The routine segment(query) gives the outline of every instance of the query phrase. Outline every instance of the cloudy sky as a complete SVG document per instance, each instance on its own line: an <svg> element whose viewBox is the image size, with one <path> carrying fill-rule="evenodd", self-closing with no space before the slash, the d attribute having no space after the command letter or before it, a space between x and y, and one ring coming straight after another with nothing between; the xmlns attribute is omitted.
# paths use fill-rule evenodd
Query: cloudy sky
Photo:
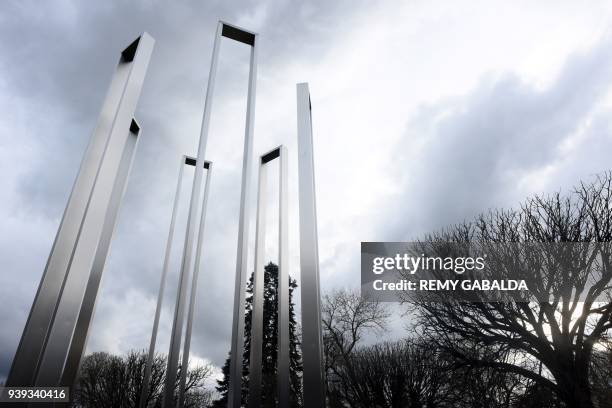
<svg viewBox="0 0 612 408"><path fill-rule="evenodd" d="M604 2L514 1L367 1L167 2L6 1L0 5L0 295L0 380L7 374L83 153L93 129L120 50L145 30L155 38L156 44L136 115L143 129L98 301L87 350L119 353L148 347L180 156L196 153L215 24L220 18L260 33L255 140L256 155L284 143L290 150L291 274L298 277L295 83L308 81L312 92L322 291L359 285L359 242L408 240L430 230L468 218L491 207L514 206L531 193L570 189L573 184L609 168L612 145L612 4ZM207 158L215 162L192 348L194 358L222 364L229 348L249 48L226 39L222 44ZM158 351L167 351L177 276L178 250L174 255L158 340ZM275 261L274 216L269 221L268 258ZM403 323L398 317L388 336L402 336ZM178 229L184 228L184 217L179 215Z"/></svg>

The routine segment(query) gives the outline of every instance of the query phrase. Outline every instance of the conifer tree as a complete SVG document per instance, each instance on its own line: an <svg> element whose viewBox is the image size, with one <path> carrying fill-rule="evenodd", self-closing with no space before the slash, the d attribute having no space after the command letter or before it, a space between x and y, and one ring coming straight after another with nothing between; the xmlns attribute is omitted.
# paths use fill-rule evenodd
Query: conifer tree
<svg viewBox="0 0 612 408"><path fill-rule="evenodd" d="M262 346L262 396L261 407L277 407L277 378L276 374L277 366L278 328L278 266L270 262L264 269L263 341ZM290 308L289 318L290 324L290 399L291 407L301 407L301 374L302 370L301 359L301 354L298 336L298 326L296 321L293 301L293 291L297 286L297 282L290 278L289 298ZM242 382L241 392L243 406L248 402L248 389L251 337L251 322L253 298L253 273L247 285L247 295L245 301L245 334L243 355ZM219 399L215 401L213 407L226 407L229 387L229 370L231 354L229 355L222 369L223 377L216 388L220 395Z"/></svg>

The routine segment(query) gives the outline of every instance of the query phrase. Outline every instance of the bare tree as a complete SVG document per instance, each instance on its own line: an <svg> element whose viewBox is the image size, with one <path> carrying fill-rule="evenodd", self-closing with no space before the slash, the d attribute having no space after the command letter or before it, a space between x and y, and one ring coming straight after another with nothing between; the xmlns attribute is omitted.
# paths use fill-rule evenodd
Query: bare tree
<svg viewBox="0 0 612 408"><path fill-rule="evenodd" d="M528 200L517 210L492 211L479 217L473 222L459 225L429 236L424 241L434 253L442 242L470 242L485 246L491 243L543 243L550 244L581 243L589 245L566 245L554 256L512 256L541 282L543 290L549 290L549 301L464 302L441 302L421 299L413 302L420 329L441 348L468 365L493 368L522 376L541 389L547 389L571 408L594 408L591 379L593 356L599 346L608 341L612 324L612 299L610 295L612 276L611 252L612 230L612 173L605 173L590 183L583 183L569 195L536 196Z"/></svg>
<svg viewBox="0 0 612 408"><path fill-rule="evenodd" d="M110 408L121 407L138 407L139 403L146 362L146 353L131 351L124 357L117 356L102 352L93 353L85 358L81 366L74 397L75 406ZM185 407L207 407L212 401L212 392L204 388L204 381L212 376L212 365L204 365L189 369L187 374ZM167 362L165 357L158 355L153 361L149 395L146 406L161 407L163 396L166 366ZM178 374L174 393L178 396L178 389L181 366Z"/></svg>
<svg viewBox="0 0 612 408"><path fill-rule="evenodd" d="M351 358L351 365L358 381L348 388L349 392L355 389L360 391L355 393L346 395L347 400L354 401L359 407L379 407L384 408L407 407L414 408L429 407L450 407L455 405L459 400L453 386L453 375L449 362L432 345L413 339L409 339L396 342L386 342L359 348Z"/></svg>
<svg viewBox="0 0 612 408"><path fill-rule="evenodd" d="M594 397L594 400L602 407L607 407L612 406L612 342L609 342L604 345L593 352L593 358L591 380Z"/></svg>
<svg viewBox="0 0 612 408"><path fill-rule="evenodd" d="M454 399L452 407L489 408L506 408L520 406L534 408L556 408L557 405L544 404L541 400L534 404L535 392L528 393L528 389L532 391L540 390L533 387L532 381L510 371L502 370L487 365L465 364L463 359L458 359L442 350L438 350L438 354L447 361L452 375L449 376L449 393ZM478 350L473 348L471 358L488 361L494 358L496 361L509 363L517 356L510 352L500 356L491 357L483 355L477 356ZM525 399L526 394L530 397ZM436 347L434 344L429 347Z"/></svg>
<svg viewBox="0 0 612 408"><path fill-rule="evenodd" d="M359 346L351 353L348 364L341 364L336 367L334 373L352 369L352 375L335 375L335 382L330 383L333 399L331 406L347 406L363 408L375 407L382 408L505 408L513 407L534 408L557 408L553 401L548 404L531 382L516 374L485 366L465 365L431 343L415 337L395 342L383 342L368 346Z"/></svg>
<svg viewBox="0 0 612 408"><path fill-rule="evenodd" d="M390 314L387 308L382 303L363 298L356 292L344 290L337 290L329 294L325 295L323 301L322 319L324 332L328 394L330 398L330 404L334 405L337 393L346 394L350 392L360 394L358 389L349 390L346 388L358 384L358 380L351 363L351 356L367 331L381 332L385 331Z"/></svg>

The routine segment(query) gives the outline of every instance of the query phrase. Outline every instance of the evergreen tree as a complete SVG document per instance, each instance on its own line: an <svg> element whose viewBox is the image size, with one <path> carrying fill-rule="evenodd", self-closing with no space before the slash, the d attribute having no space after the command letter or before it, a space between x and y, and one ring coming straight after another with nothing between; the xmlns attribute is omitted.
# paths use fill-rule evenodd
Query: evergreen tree
<svg viewBox="0 0 612 408"><path fill-rule="evenodd" d="M262 400L260 406L265 407L275 407L277 403L277 358L278 336L278 266L270 262L264 269L263 337L262 352ZM293 301L293 291L297 286L297 282L290 278L289 298L290 310L289 316L290 326L290 402L292 407L301 407L301 375L302 369L297 326ZM245 335L243 355L242 380L241 392L242 396L242 404L246 405L248 398L248 389L251 337L251 322L253 298L253 273L247 285L247 295L245 301ZM223 378L219 380L216 388L220 395L219 399L215 401L213 407L227 407L227 395L229 388L229 372L231 353L226 360L222 370Z"/></svg>

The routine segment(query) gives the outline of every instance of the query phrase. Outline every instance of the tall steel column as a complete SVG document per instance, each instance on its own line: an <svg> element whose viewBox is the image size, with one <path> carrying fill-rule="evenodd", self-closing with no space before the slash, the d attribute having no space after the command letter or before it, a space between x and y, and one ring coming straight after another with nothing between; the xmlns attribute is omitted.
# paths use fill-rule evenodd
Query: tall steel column
<svg viewBox="0 0 612 408"><path fill-rule="evenodd" d="M185 165L194 166L196 162L195 158L183 155L180 160L179 173L173 206L169 231L166 246L163 266L155 312L153 325L143 383L141 391L139 406L142 408L146 407L150 392L150 384L152 368L155 352L155 348L163 299L167 279L167 275L173 244L174 231L180 198L184 169ZM207 199L208 191L208 185L210 178L211 163L205 160L203 168L208 169L207 179L205 189L204 198ZM203 202L202 209L202 217L205 217L206 202ZM200 247L198 243L198 252Z"/></svg>
<svg viewBox="0 0 612 408"><path fill-rule="evenodd" d="M244 341L244 310L248 252L249 220L250 210L248 204L250 200L250 176L252 164L252 157L256 88L257 66L257 34L221 22L223 36L233 39L251 46L246 118L243 159L241 189L240 210L238 231L237 259L234 297L231 354L228 400L228 407L239 408L241 404L242 357Z"/></svg>
<svg viewBox="0 0 612 408"><path fill-rule="evenodd" d="M318 243L314 170L311 107L308 83L299 83L297 87L298 164L299 182L300 257L301 277L302 329L303 378L304 407L325 407L325 393L324 384L325 378L323 362L323 346L321 324Z"/></svg>
<svg viewBox="0 0 612 408"><path fill-rule="evenodd" d="M178 406L183 408L185 399L185 393L187 374L189 362L190 348L193 322L195 311L195 305L197 294L197 285L201 261L202 244L205 230L206 211L209 192L209 186L212 174L212 163L205 161L205 166L208 170L206 179L202 204L202 209L198 234L198 242L196 250L195 261L192 279L188 312L185 333L185 340L183 350L181 375L179 383L179 397Z"/></svg>
<svg viewBox="0 0 612 408"><path fill-rule="evenodd" d="M252 160L252 149L256 71L256 34L220 21L218 25L214 43L202 122L197 158L198 162L205 157L215 81L221 37L225 37L251 46L251 50L248 95L243 160L240 214L238 237L236 289L245 285L248 236L248 207L246 203L249 197L250 168ZM185 298L184 294L187 290L187 277L192 267L191 262L196 231L195 221L198 211L198 199L202 186L202 178L203 170L198 164L196 168L189 210L181 276L179 284L178 297L179 301L175 313L175 322L182 321L185 307ZM173 405L173 395L170 391L174 387L178 365L178 352L168 355L168 365L165 388L164 407L169 408ZM237 319L237 313L242 310L235 302L234 309L234 322L232 340L232 350L242 349L244 325L243 319ZM180 326L175 324L172 329L172 341L169 350L180 350ZM240 404L240 376L241 370L236 371L234 366L237 359L234 359L229 377L234 378L235 373L238 372L238 408ZM243 308L244 300L244 291L236 290L237 297ZM233 402L234 388L234 381L230 380L229 399ZM242 366L240 361L237 366Z"/></svg>
<svg viewBox="0 0 612 408"><path fill-rule="evenodd" d="M96 126L83 159L61 222L7 379L6 386L33 386L40 366L44 369L39 383L44 382L56 386L59 382L90 272L94 262L96 248L101 237L108 202L94 204L94 195L99 196L101 188L106 188L109 196L113 189L114 177L117 173L117 158L122 152L118 145L125 146L135 109L154 44L152 37L145 33L122 51ZM88 247L87 256L75 263L77 247L80 243ZM85 240L86 217L96 218L86 224L88 228L95 224L96 233ZM74 279L81 281L81 285L74 285ZM60 298L65 300L60 308ZM51 341L53 327L56 331ZM112 158L114 166L108 165ZM45 370L50 370L49 376Z"/></svg>
<svg viewBox="0 0 612 408"><path fill-rule="evenodd" d="M249 407L256 408L261 405L262 360L263 328L264 279L266 212L267 163L279 158L279 250L278 307L278 365L277 369L278 403L280 407L289 406L289 288L288 261L288 214L287 150L285 146L280 146L260 157L255 251L255 269L253 283L253 300L251 322L251 339L249 381Z"/></svg>
<svg viewBox="0 0 612 408"><path fill-rule="evenodd" d="M56 307L54 321L48 336L39 366L35 385L52 386L58 384L63 370L81 306L98 245L101 239L106 215L109 207L113 186L119 170L121 158L129 137L128 132L132 117L125 110L119 109L114 120L114 125L109 137L102 161L98 170L94 187L88 201L86 213L82 223L77 243L72 254L61 297ZM128 81L122 100L135 108L141 86L132 85L133 89L129 92L130 83ZM133 66L131 74L142 80L147 68L140 65L140 73ZM137 54L146 52L150 58L152 40L147 49L141 48L146 44L140 44Z"/></svg>
<svg viewBox="0 0 612 408"><path fill-rule="evenodd" d="M153 325L144 377L141 392L139 406L143 408L147 406L147 401L150 393L149 389L150 385L152 367L154 356L160 316L164 293L165 292L166 280L173 240L176 217L178 210L179 199L181 190L184 166L186 157L182 155L179 169L179 173L175 195L169 231L166 246L164 260L160 282Z"/></svg>
<svg viewBox="0 0 612 408"><path fill-rule="evenodd" d="M183 321L185 303L183 294L187 291L188 281L185 277L190 269L194 243L195 227L195 220L197 216L203 173L203 168L196 164L188 215L185 241L177 297L177 303L172 330L165 385L164 408L169 408L173 407L174 397L173 392L176 380L182 326L174 323ZM212 97L214 89L220 43L219 38L222 24L218 24L216 38L214 43L209 76L197 156L197 161L202 161L205 156L212 105ZM174 354L172 350L178 350Z"/></svg>
<svg viewBox="0 0 612 408"><path fill-rule="evenodd" d="M102 235L95 257L90 277L86 289L82 306L78 316L77 323L60 383L64 386L73 386L76 380L80 364L87 342L90 324L95 310L96 300L107 256L109 252L118 214L128 180L141 130L136 122L132 121L130 132L120 164L118 175L112 193L106 221L103 228Z"/></svg>
<svg viewBox="0 0 612 408"><path fill-rule="evenodd" d="M181 271L179 277L173 324L173 329L171 333L170 346L168 357L168 365L166 373L166 379L171 374L176 381L177 367L170 367L170 359L177 361L179 356L184 324L184 314L180 313L180 309L185 303L186 290L183 286L188 280L189 269L181 266ZM199 264L206 213L206 206L208 198L208 189L211 175L212 163L204 160L203 168L208 170L202 202L201 212L199 214L200 218L198 234L196 238L196 264ZM164 400L169 403L174 400L175 381L170 387L166 383ZM195 166L197 172L197 159L189 157L185 157L185 164ZM195 288L192 289L190 304L190 318L194 317L191 308L195 301ZM182 266L187 265L192 263L191 259L182 258ZM197 284L198 269L194 267L193 274L193 278ZM191 337L191 323L188 322L188 331L187 336ZM186 251L183 251L183 256L186 256ZM179 200L175 199L176 203ZM187 228L190 228L188 223ZM166 259L165 264L168 264ZM171 372L168 370L175 370ZM151 359L150 353L149 359Z"/></svg>
<svg viewBox="0 0 612 408"><path fill-rule="evenodd" d="M278 332L278 363L277 367L278 389L278 407L289 407L290 383L290 331L289 320L290 314L289 259L289 232L288 199L289 192L288 185L288 155L286 147L282 147L280 154L280 160L279 167L280 171L279 192L279 259L278 322L279 327Z"/></svg>

